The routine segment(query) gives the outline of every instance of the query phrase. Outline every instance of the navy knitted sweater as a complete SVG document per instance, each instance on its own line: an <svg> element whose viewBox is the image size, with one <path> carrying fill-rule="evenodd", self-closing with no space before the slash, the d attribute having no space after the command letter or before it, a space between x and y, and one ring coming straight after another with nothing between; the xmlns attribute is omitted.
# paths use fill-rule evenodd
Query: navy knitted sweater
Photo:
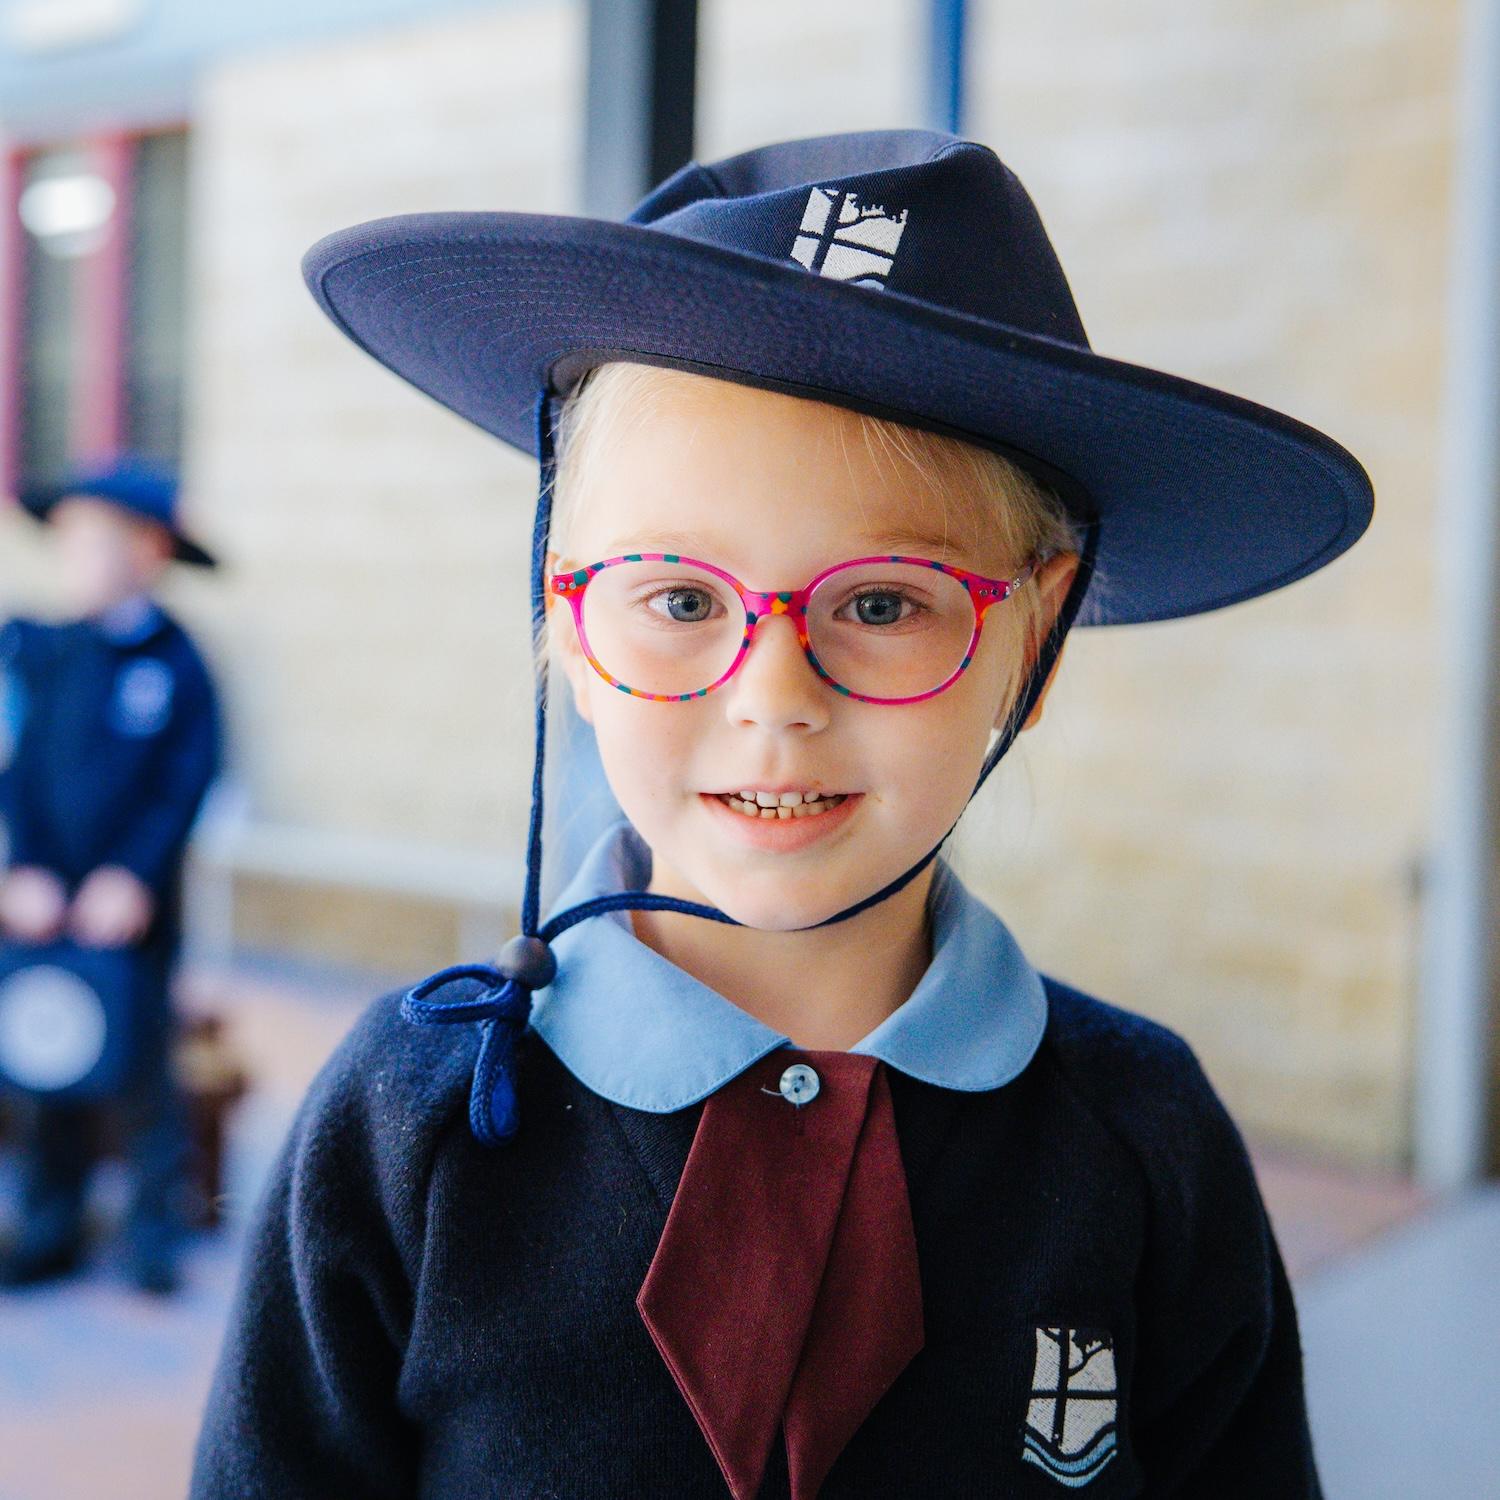
<svg viewBox="0 0 1500 1500"><path fill-rule="evenodd" d="M518 1049L521 1133L500 1150L479 1146L466 1123L477 1030L407 1024L392 993L372 1003L320 1072L301 1105L254 1218L236 1299L199 1434L190 1500L627 1500L627 1496L724 1500L726 1482L635 1307L703 1106L657 1115L609 1103L577 1082L533 1032ZM965 1094L889 1073L918 1243L926 1343L833 1464L821 1500L888 1497L1199 1497L1208 1500L1301 1500L1319 1495L1305 1413L1296 1322L1289 1286L1240 1137L1185 1043L1166 1029L1048 979L1049 1027L1032 1063L1004 1088ZM773 1455L761 1497L788 1495L784 1449Z"/></svg>

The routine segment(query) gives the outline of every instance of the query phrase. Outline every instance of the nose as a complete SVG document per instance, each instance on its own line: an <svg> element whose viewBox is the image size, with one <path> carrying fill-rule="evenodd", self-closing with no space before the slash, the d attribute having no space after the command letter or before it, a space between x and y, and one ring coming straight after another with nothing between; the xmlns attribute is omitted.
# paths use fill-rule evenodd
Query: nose
<svg viewBox="0 0 1500 1500"><path fill-rule="evenodd" d="M751 721L768 728L783 728L801 724L818 729L828 722L831 691L815 671L802 648L794 621L786 615L765 617L755 625L751 646L735 675L724 685L727 696L725 711L736 721Z"/></svg>

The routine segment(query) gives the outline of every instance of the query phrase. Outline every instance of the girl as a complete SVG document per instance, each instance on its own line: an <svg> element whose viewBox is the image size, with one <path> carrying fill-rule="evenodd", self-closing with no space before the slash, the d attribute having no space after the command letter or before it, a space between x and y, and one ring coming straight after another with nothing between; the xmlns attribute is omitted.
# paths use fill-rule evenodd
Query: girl
<svg viewBox="0 0 1500 1500"><path fill-rule="evenodd" d="M1239 1135L1180 1038L1035 971L1005 927L937 855L965 805L1019 731L1037 721L1069 626L1170 618L1246 599L1305 576L1353 544L1372 514L1364 470L1325 436L1247 401L1092 354L1040 219L1021 185L984 146L929 132L893 130L788 142L680 170L621 223L497 213L408 216L354 227L313 247L304 270L323 308L364 348L423 390L541 461L532 559L538 736L522 930L492 966L459 966L373 1004L324 1068L301 1107L262 1204L198 1445L194 1497L1025 1496L1316 1496L1293 1301ZM621 809L539 925L541 799L548 658L594 733Z"/></svg>

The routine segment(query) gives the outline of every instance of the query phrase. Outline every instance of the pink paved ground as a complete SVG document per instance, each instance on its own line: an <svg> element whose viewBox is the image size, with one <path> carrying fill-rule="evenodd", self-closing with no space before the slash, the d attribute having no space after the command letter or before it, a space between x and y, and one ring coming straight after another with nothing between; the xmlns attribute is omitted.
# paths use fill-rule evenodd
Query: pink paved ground
<svg viewBox="0 0 1500 1500"><path fill-rule="evenodd" d="M235 1116L226 1177L226 1227L195 1242L186 1260L184 1292L163 1305L141 1298L123 1284L106 1250L88 1274L58 1286L0 1295L0 1500L172 1500L185 1495L201 1403L207 1390L238 1265L240 1227L298 1100L319 1065L378 987L341 980L317 983L236 971L187 975L184 1002L224 1013L256 1087ZM1335 1262L1350 1250L1424 1210L1423 1197L1402 1180L1342 1171L1263 1152L1256 1164L1280 1241L1294 1279ZM106 1162L97 1176L91 1205L102 1232L117 1214L123 1189L118 1168Z"/></svg>

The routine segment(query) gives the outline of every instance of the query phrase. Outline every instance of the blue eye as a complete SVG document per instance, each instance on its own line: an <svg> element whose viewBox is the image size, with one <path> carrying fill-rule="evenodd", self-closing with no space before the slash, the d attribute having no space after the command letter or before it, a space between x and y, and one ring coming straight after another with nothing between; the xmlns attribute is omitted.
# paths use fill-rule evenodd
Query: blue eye
<svg viewBox="0 0 1500 1500"><path fill-rule="evenodd" d="M658 590L643 601L658 616L663 612L655 607L657 601L662 600L666 601L666 617L676 623L689 624L700 623L712 616L713 597L706 590L680 586Z"/></svg>
<svg viewBox="0 0 1500 1500"><path fill-rule="evenodd" d="M901 618L901 597L893 593L876 591L859 595L854 601L857 613L863 624L877 625L893 623Z"/></svg>
<svg viewBox="0 0 1500 1500"><path fill-rule="evenodd" d="M851 604L856 608L855 623L873 627L884 627L904 623L925 610L925 606L903 591L886 588L873 588L854 594L835 614L835 618ZM910 605L910 613L902 615L902 605Z"/></svg>

